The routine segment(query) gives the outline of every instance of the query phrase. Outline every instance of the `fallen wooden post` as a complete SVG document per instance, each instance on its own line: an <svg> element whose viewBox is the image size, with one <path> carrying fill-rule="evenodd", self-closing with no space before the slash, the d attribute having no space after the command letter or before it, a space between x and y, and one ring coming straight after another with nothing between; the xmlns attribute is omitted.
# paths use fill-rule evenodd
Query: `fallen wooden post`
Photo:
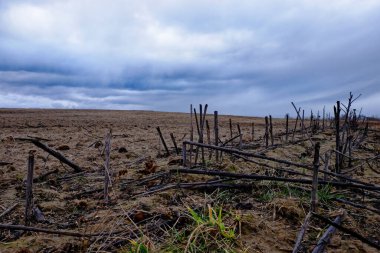
<svg viewBox="0 0 380 253"><path fill-rule="evenodd" d="M276 171L280 171L289 173L291 175L299 175L307 177L312 177L312 176L305 174L301 172L296 171L288 169L275 167L271 166L266 163L256 161L243 156L237 154L233 154L233 156L243 159L245 161L251 162L259 165L265 167L272 169Z"/></svg>
<svg viewBox="0 0 380 253"><path fill-rule="evenodd" d="M378 209L373 208L369 207L356 203L343 199L337 198L333 198L333 201L335 201L352 206L358 208L365 209L380 215L380 210Z"/></svg>
<svg viewBox="0 0 380 253"><path fill-rule="evenodd" d="M221 185L218 183L222 182L229 181L233 181L229 179L219 179L214 181L204 182L184 183L180 183L165 185L161 187L148 191L135 194L133 197L139 197L144 196L155 193L164 191L178 188L187 189L196 189L211 186L218 188L245 188L246 185L240 185L242 184L237 185L239 186L230 184L226 185Z"/></svg>
<svg viewBox="0 0 380 253"><path fill-rule="evenodd" d="M14 230L18 230L36 232L41 232L51 234L56 234L69 236L80 237L87 237L98 236L98 234L85 234L77 232L66 231L58 230L53 230L49 229L32 227L19 225L4 224L0 224L0 229Z"/></svg>
<svg viewBox="0 0 380 253"><path fill-rule="evenodd" d="M225 147L227 144L240 137L241 135L240 134L233 137L234 138L229 139L221 144L221 147Z"/></svg>
<svg viewBox="0 0 380 253"><path fill-rule="evenodd" d="M12 165L14 163L8 162L6 162L0 161L0 166Z"/></svg>
<svg viewBox="0 0 380 253"><path fill-rule="evenodd" d="M51 141L51 140L46 138L35 136L27 135L27 137L34 139L36 139L42 141Z"/></svg>
<svg viewBox="0 0 380 253"><path fill-rule="evenodd" d="M47 172L33 179L33 183L36 183L44 181L49 175L54 174L59 172L58 168L52 171Z"/></svg>
<svg viewBox="0 0 380 253"><path fill-rule="evenodd" d="M304 252L302 251L301 250L302 242L304 235L306 232L307 228L308 228L311 216L311 215L310 211L306 216L304 221L298 234L296 239L295 246L293 248L292 253L293 253Z"/></svg>
<svg viewBox="0 0 380 253"><path fill-rule="evenodd" d="M256 153L247 152L235 149L228 148L220 146L208 145L209 144L199 143L195 142L185 141L186 144L208 148L209 148L221 151L228 153L233 153L243 155L249 157L253 157L272 161L289 165L298 166L296 167L306 168L311 170L313 168L309 165L301 164L288 161L280 159L264 156L266 155L254 154ZM238 134L238 136L236 138L240 136Z"/></svg>
<svg viewBox="0 0 380 253"><path fill-rule="evenodd" d="M267 160L275 162L284 164L298 167L303 168L310 170L313 170L313 167L309 165L297 163L281 159L279 159L271 157L267 157L267 156L254 153L246 152L239 150L235 149L227 148L220 146L209 145L201 143L186 141L184 142L187 144L197 146L202 146L208 148L217 150L222 151L228 153L237 154L249 157L253 157L265 160ZM325 173L331 176L332 176L343 179L347 181L356 183L368 186L375 186L372 184L370 184L353 179L343 175L327 171L322 171L320 172Z"/></svg>
<svg viewBox="0 0 380 253"><path fill-rule="evenodd" d="M311 185L313 182L313 180L307 179L285 178L281 177L269 176L254 174L241 174L226 172L211 170L205 170L187 169L183 168L183 169L177 168L179 169L171 169L170 172L176 174L176 173L197 174L207 175L214 176L221 176L234 178L245 179L259 180L266 181L277 181L295 183L306 184ZM343 187L347 188L360 189L379 191L380 187L376 186L371 186L354 184L349 182L345 182L329 181L319 180L319 184L323 185L327 185Z"/></svg>
<svg viewBox="0 0 380 253"><path fill-rule="evenodd" d="M16 203L14 204L5 210L0 214L0 219L1 219L14 210L18 205L18 203Z"/></svg>
<svg viewBox="0 0 380 253"><path fill-rule="evenodd" d="M330 241L331 236L335 233L336 229L334 226L330 226L319 240L316 246L313 250L312 253L322 253L325 251L325 247L327 246ZM333 222L336 224L340 225L343 219L344 215L343 214L338 216L337 216Z"/></svg>
<svg viewBox="0 0 380 253"><path fill-rule="evenodd" d="M352 236L369 245L375 248L380 250L380 244L372 241L356 232L352 230L342 226L334 222L323 216L316 213L312 213L313 216L326 223L333 226L338 229L345 233L346 233Z"/></svg>
<svg viewBox="0 0 380 253"><path fill-rule="evenodd" d="M46 145L42 143L38 140L32 139L23 139L31 142L36 146L42 149L50 154L59 160L63 163L67 164L69 166L74 169L75 172L81 172L82 170L80 167L65 157L60 153L58 151L54 150Z"/></svg>

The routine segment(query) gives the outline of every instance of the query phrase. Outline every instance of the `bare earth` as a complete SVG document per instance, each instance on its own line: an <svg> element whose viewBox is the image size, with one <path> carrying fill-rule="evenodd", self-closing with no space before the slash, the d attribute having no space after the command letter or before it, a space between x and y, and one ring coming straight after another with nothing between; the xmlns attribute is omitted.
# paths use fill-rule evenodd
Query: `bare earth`
<svg viewBox="0 0 380 253"><path fill-rule="evenodd" d="M222 207L226 215L226 223L236 228L236 238L232 248L237 252L291 252L296 238L309 207L309 199L291 195L292 191L283 193L288 183L280 185L267 181L255 183L255 187L251 192L224 189L202 190L172 189L143 196L139 195L161 184L180 182L197 182L212 179L208 176L185 175L152 181L142 185L130 184L133 180L140 179L181 166L181 155L176 155L169 134L173 133L180 149L183 140L189 140L190 114L141 111L65 110L48 110L0 109L0 161L12 163L0 167L0 213L15 203L20 203L15 210L0 219L3 224L24 224L25 186L28 153L35 151L35 178L55 169L59 170L33 185L34 202L44 213L47 223L32 222L31 226L60 230L74 231L90 234L103 233L102 236L86 238L31 232L21 234L16 231L0 230L0 252L139 252L128 251L132 242L140 242L147 246L151 252L184 252L190 237L192 224L188 208L201 212L209 207ZM266 152L263 138L265 127L263 118L219 116L220 139L224 141L230 138L229 119L233 122L233 135L237 134L236 122L240 124L243 135L243 144L257 144L248 151L256 152L263 151L266 155L299 163L312 163L313 155L308 140L292 145L284 145ZM372 212L335 202L321 203L320 212L332 220L344 208L348 213L343 225L379 243L380 233L380 215ZM206 149L207 168L237 173L249 173L270 174L274 172L262 166L224 155L221 163L217 164ZM333 237L326 252L378 252L374 248L338 230ZM103 198L104 162L103 147L104 139L109 129L112 129L111 150L111 170L112 176L111 203L105 206ZM72 169L29 142L17 138L41 138L43 142L83 168L86 173L70 178L64 178L76 173ZM348 176L380 186L379 163L376 158L370 164L375 170L371 170L366 163ZM354 151L353 157L368 158L380 153L379 136L376 132L371 132L364 145L369 150L359 149ZM312 250L327 226L317 220L313 220L304 240L306 251ZM323 133L314 134L313 141L321 141L321 154L334 147L333 129L329 129ZM172 154L167 158L155 129L159 125ZM274 134L284 132L285 120L274 119ZM362 201L361 196L334 188L334 193L345 194L352 200ZM380 210L380 202L372 202L371 197L365 197L361 204L369 205ZM211 131L211 140L213 143L213 115L207 115ZM254 141L252 143L251 122L255 123ZM284 144L284 138L275 137L275 144ZM186 231L181 239L175 237L175 232ZM369 128L379 130L379 126L372 122ZM261 161L275 167L273 162ZM294 129L294 119L289 128ZM354 167L362 162L354 161ZM101 189L88 194L84 192ZM238 145L238 138L233 144ZM209 248L210 253L215 249Z"/></svg>

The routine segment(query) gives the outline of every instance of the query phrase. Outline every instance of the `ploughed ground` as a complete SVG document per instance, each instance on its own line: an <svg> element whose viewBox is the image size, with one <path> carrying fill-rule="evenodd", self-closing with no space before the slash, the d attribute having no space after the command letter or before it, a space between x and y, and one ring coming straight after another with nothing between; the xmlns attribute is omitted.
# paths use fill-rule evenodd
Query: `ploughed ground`
<svg viewBox="0 0 380 253"><path fill-rule="evenodd" d="M223 252L223 248L231 252L291 252L298 232L309 209L310 193L302 188L311 189L306 185L261 181L237 181L252 185L251 189L202 188L198 189L170 189L144 194L156 189L158 185L191 182L200 182L216 178L204 175L173 175L138 184L138 180L182 166L181 155L176 155L169 134L173 133L180 149L184 140L189 140L190 114L141 111L2 109L0 113L0 161L13 163L0 167L0 213L15 203L19 203L15 210L0 220L4 224L24 224L25 188L28 153L35 151L35 178L50 171L59 170L33 185L34 202L44 214L46 222L31 221L31 226L60 230L75 231L87 234L102 234L94 237L75 237L42 233L0 230L0 252L140 252L146 248L151 252ZM245 150L300 163L313 164L313 151L307 138L295 144L285 143L285 137L277 135L285 131L285 119L274 119L275 148L266 149L263 137L266 123L263 118L228 116L219 116L220 139L224 141L230 138L229 118L233 119L233 136L237 134L236 122L240 124L243 135L243 145L252 147ZM336 202L329 198L337 197L344 198L380 210L380 199L343 189L325 187L326 199L320 200L318 212L332 220L346 209L346 216L343 225L378 243L380 236L380 214ZM206 169L240 173L293 177L286 173L279 175L273 169L224 154L221 162L216 164L213 151L210 159L210 151L205 149ZM338 231L333 235L326 252L377 252L375 249L345 233ZM366 164L360 160L352 162L354 167L363 164L347 176L380 186L379 160L375 159ZM369 135L360 148L353 150L353 156L361 159L373 157L379 153L379 123L372 121L370 125ZM112 129L110 164L112 177L109 205L105 205L102 192L104 177L104 139L109 129ZM73 169L27 141L22 141L17 138L41 138L43 142L83 168L84 173L76 175ZM313 218L303 241L305 252L312 250L328 225ZM332 127L313 135L313 141L321 142L321 154L335 146L335 137ZM210 222L210 213L217 213L222 212L223 225L235 234L229 238ZM167 157L155 129L159 126L172 154ZM211 129L211 140L213 143L213 115L206 116ZM197 224L193 211L203 218L204 224ZM277 168L278 164L264 160L263 163ZM255 128L253 142L251 131L252 121ZM295 121L291 119L289 128L293 130ZM194 141L198 139L194 121ZM240 139L236 139L232 144L237 147ZM301 137L299 132L294 138L298 141ZM204 142L208 143L205 130ZM335 163L331 160L331 171ZM302 173L302 169L292 168Z"/></svg>

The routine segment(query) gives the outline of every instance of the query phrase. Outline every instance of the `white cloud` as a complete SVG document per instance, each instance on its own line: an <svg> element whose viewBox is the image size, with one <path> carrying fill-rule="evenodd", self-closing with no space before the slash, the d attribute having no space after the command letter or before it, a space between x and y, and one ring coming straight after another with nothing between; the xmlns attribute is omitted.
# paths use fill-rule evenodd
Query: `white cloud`
<svg viewBox="0 0 380 253"><path fill-rule="evenodd" d="M82 107L84 101L94 106L123 106L118 100L126 96L123 91L139 90L145 94L152 90L167 91L166 101L160 101L160 96L145 97L134 94L138 99L129 103L147 108L149 98L155 108L168 110L184 102L209 101L231 113L249 113L244 105L252 103L258 114L265 114L265 106L270 113L284 114L283 109L292 100L304 104L330 101L331 96L344 96L350 91L366 94L379 91L380 47L380 37L376 25L380 20L380 2L375 0L297 1L284 0L262 1L203 0L185 1L162 0L139 1L69 0L65 1L51 0L19 1L2 0L0 4L0 43L0 86L5 87L15 86L26 87L37 97L41 91L46 99L41 104L48 104L55 87L68 86L84 90L109 88L115 92L109 96L67 95L62 105ZM21 89L11 91L15 100L22 93ZM379 110L372 106L369 113ZM6 99L10 106L15 104ZM270 100L272 105L264 105Z"/></svg>

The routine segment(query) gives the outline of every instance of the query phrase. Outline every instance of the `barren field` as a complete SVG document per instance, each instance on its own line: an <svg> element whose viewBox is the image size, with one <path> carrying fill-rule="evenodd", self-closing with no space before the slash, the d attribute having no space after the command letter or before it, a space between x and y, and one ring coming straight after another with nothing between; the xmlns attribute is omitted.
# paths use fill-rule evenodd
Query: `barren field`
<svg viewBox="0 0 380 253"><path fill-rule="evenodd" d="M13 205L17 204L13 210L0 218L0 224L25 225L25 194L29 153L35 157L33 192L34 205L43 213L43 220L32 219L29 227L44 228L55 231L69 231L79 233L74 236L0 228L0 252L292 252L299 231L310 208L310 185L283 181L239 179L230 177L176 173L174 169L183 168L181 150L177 156L170 136L172 132L178 146L182 150L182 142L190 138L190 114L138 111L67 110L46 110L0 109L0 162L5 163L0 166L0 214ZM291 132L294 128L295 119L289 120L289 139L285 141L285 119L273 119L274 144L266 147L264 138L265 128L265 118L257 118L230 116L219 116L219 137L222 143L231 138L229 118L232 122L233 137L238 134L237 122L242 130L242 146L237 138L224 147L301 164L313 165L314 149L310 142L320 142L320 170L324 170L324 154L335 147L334 127L327 120L325 130L317 129L310 140L298 131L293 139ZM380 244L380 190L369 191L357 188L319 184L317 212L333 221L340 214L343 218L341 225L354 231L376 244ZM201 163L200 152L195 170L228 172L236 174L269 176L287 178L311 179L312 171L263 159L249 158L255 162L225 153L216 162L215 151L204 148L205 162ZM379 139L380 124L369 120L369 130L365 139L352 150L352 163L350 167L345 162L342 171L346 177L356 179L376 187L380 186ZM376 248L345 232L336 230L326 248L326 252L379 252ZM313 216L302 241L301 252L311 252L329 225ZM105 137L111 128L112 132L110 155L110 201L106 205L103 194L106 156L104 150ZM80 167L84 171L79 173L32 143L30 139L36 140L59 152ZM207 114L211 143L214 143L214 120L212 114ZM156 129L159 125L170 152L167 156ZM326 170L334 172L334 154ZM198 141L197 129L194 121L194 141ZM325 180L344 182L330 175ZM338 200L345 200L368 208L351 205ZM208 143L205 126L203 143ZM254 123L254 140L252 140L252 123ZM195 147L193 147L192 166L194 162ZM295 176L290 170L302 173ZM353 134L360 136L362 129Z"/></svg>

